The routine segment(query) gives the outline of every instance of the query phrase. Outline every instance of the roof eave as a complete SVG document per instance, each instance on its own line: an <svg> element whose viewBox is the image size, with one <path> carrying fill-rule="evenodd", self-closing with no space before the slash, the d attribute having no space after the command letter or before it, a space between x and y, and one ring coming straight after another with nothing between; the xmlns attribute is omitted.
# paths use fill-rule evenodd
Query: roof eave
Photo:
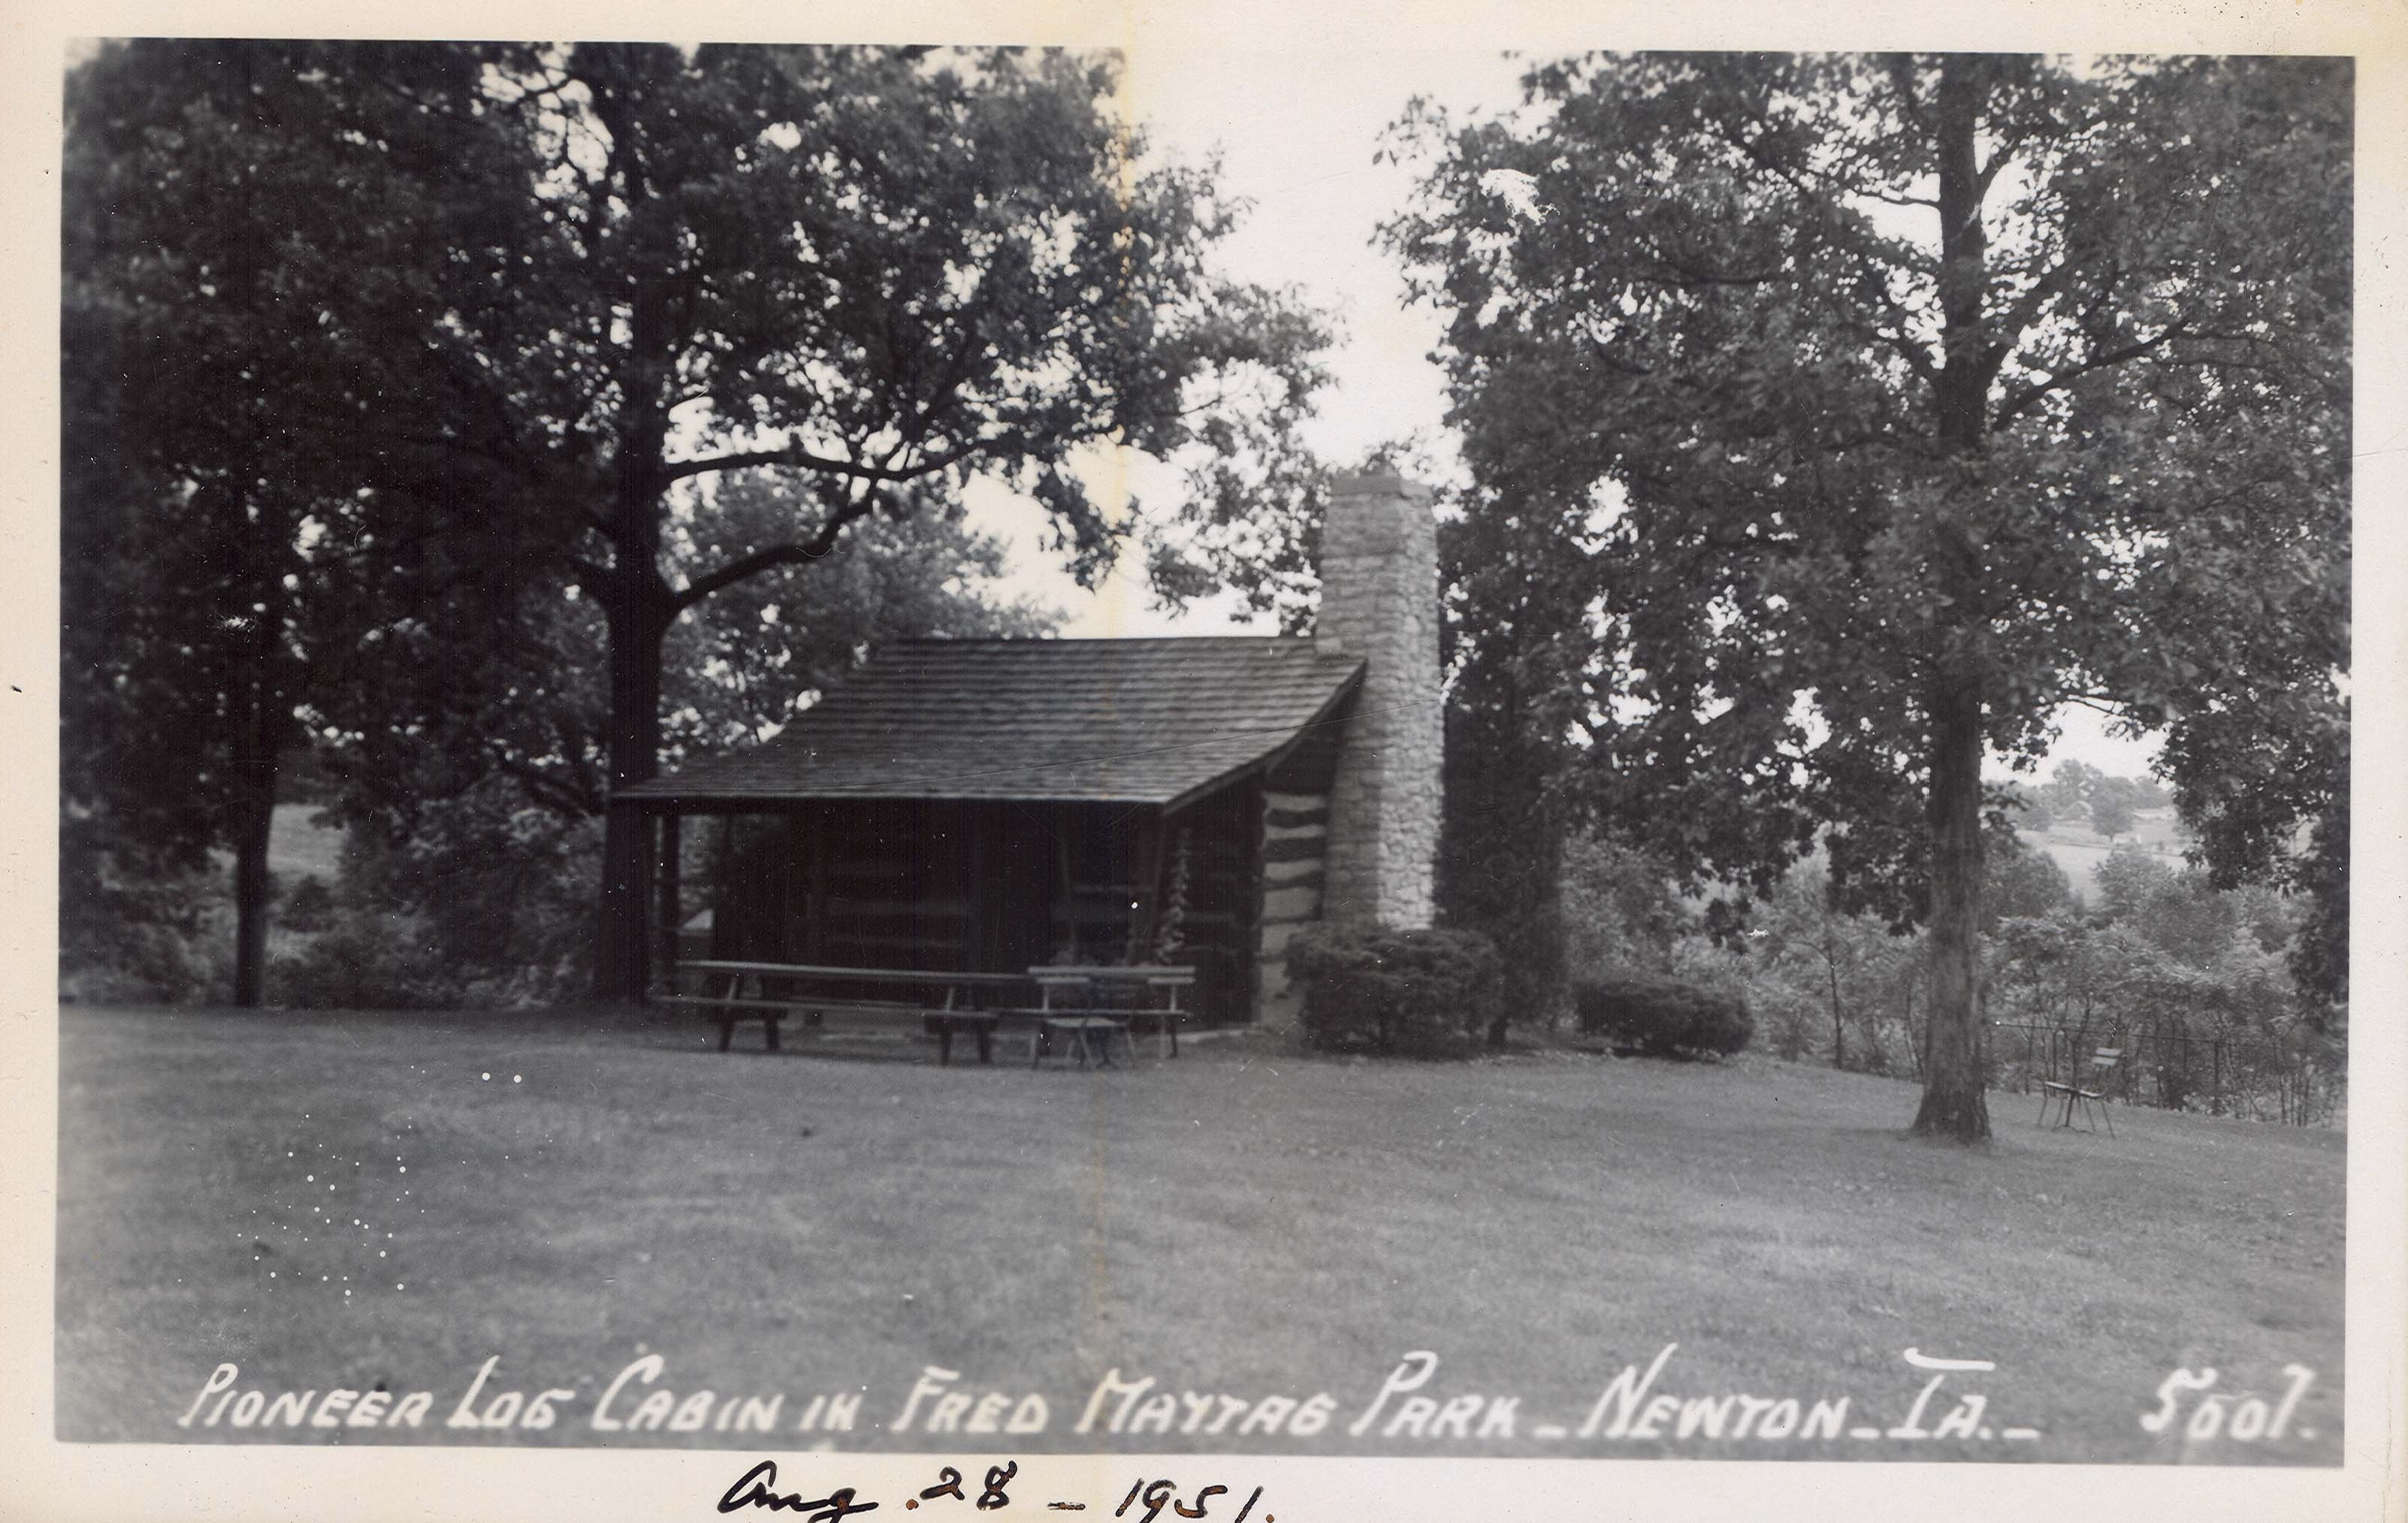
<svg viewBox="0 0 2408 1523"><path fill-rule="evenodd" d="M1161 806L1165 815L1170 814L1250 776L1269 771L1289 755L1317 728L1330 722L1337 710L1361 686L1367 665L1359 660L1314 713L1280 745L1254 759L1232 768L1211 779L1190 787Z"/></svg>

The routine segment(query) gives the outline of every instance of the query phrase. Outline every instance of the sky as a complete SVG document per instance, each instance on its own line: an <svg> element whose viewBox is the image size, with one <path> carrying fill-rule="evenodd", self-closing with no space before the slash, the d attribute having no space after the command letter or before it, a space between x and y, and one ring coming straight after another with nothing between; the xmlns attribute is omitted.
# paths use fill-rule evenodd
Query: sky
<svg viewBox="0 0 2408 1523"><path fill-rule="evenodd" d="M1252 203L1251 215L1220 247L1222 268L1249 282L1298 288L1310 302L1337 315L1341 339L1330 362L1334 379L1308 429L1308 441L1326 459L1349 463L1377 444L1421 433L1443 461L1454 456L1444 425L1444 376L1429 356L1443 329L1438 312L1408 304L1399 267L1373 244L1379 224L1405 204L1414 178L1410 166L1372 162L1383 133L1418 93L1455 113L1511 111L1526 62L1493 50L1130 50L1123 100L1158 152L1197 165L1219 153L1225 190ZM1026 595L1065 613L1062 635L1091 638L1272 631L1226 595L1175 613L1153 608L1135 555L1094 593L1079 588L1040 546L1043 516L1035 505L991 485L972 492L973 520L1010 544L1009 595ZM2072 757L2115 776L2144 773L2156 746L2107 735L2102 715L2071 709L2060 716L2061 738L2042 770ZM1168 497L1173 488L1167 478L1138 476L1137 493Z"/></svg>

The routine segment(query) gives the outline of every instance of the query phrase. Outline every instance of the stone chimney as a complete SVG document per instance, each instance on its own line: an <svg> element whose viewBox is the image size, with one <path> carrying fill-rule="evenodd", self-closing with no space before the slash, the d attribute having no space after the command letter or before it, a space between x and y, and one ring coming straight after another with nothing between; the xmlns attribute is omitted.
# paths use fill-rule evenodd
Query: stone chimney
<svg viewBox="0 0 2408 1523"><path fill-rule="evenodd" d="M1366 677L1345 726L1329 798L1326 875L1320 915L1330 922L1418 927L1431 924L1433 870L1440 819L1442 745L1436 528L1428 489L1389 473L1338 478L1321 533L1321 600L1313 637L1321 648L1366 660Z"/></svg>

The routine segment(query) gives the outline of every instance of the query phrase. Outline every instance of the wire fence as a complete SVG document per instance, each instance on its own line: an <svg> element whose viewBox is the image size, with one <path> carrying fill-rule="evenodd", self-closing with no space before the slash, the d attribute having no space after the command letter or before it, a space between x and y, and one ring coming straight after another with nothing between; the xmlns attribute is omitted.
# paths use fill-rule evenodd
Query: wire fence
<svg viewBox="0 0 2408 1523"><path fill-rule="evenodd" d="M2031 1095L2046 1081L2100 1086L2088 1063L2100 1049L2115 1049L2121 1056L2102 1083L2105 1096L2127 1104L2235 1115L2300 1126L2335 1124L2345 1092L2341 1073L2313 1052L2261 1039L2110 1024L2070 1026L1992 1021L1988 1060L1992 1085Z"/></svg>

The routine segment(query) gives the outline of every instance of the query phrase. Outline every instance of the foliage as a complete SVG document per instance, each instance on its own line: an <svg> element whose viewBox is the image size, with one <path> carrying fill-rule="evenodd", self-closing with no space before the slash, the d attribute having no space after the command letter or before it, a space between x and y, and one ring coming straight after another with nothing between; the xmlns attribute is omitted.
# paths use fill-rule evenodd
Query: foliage
<svg viewBox="0 0 2408 1523"><path fill-rule="evenodd" d="M930 500L903 512L863 520L850 528L843 554L811 567L777 566L715 595L707 618L691 610L668 632L664 650L664 757L673 760L758 741L850 672L866 652L903 638L1033 637L1052 633L1059 617L1024 598L1007 600L1001 592L1007 570L1002 542L972 528L959 501ZM681 517L663 554L681 576L757 550L818 512L787 483L770 473L746 473L721 481L707 506Z"/></svg>
<svg viewBox="0 0 2408 1523"><path fill-rule="evenodd" d="M313 876L305 878L285 896L280 919L285 927L294 932L312 933L329 929L337 909L333 890L323 879Z"/></svg>
<svg viewBox="0 0 2408 1523"><path fill-rule="evenodd" d="M1918 944L1872 916L1848 913L1838 901L1819 860L1794 867L1753 918L1744 959L1750 1005L1772 1032L1783 1056L1800 1056L1818 1042L1799 1029L1805 1008L1814 1011L1818 1034L1828 1032L1829 1060L1833 1068L1887 1074L1912 1051L1912 1010Z"/></svg>
<svg viewBox="0 0 2408 1523"><path fill-rule="evenodd" d="M115 856L96 852L75 852L63 841L62 865L79 864L85 870L63 872L59 916L59 998L69 1003L194 1003L206 999L225 987L229 963L222 875L208 868L184 872L128 874Z"/></svg>
<svg viewBox="0 0 2408 1523"><path fill-rule="evenodd" d="M1549 1025L1565 1006L1566 940L1582 923L1566 906L1566 842L1574 816L1562 784L1582 698L1588 649L1583 630L1552 616L1580 568L1545 539L1545 515L1498 513L1442 518L1439 538L1442 594L1441 656L1447 669L1443 801L1435 880L1441 923L1481 931L1494 940L1504 958L1506 1003L1527 1019Z"/></svg>
<svg viewBox="0 0 2408 1523"><path fill-rule="evenodd" d="M1584 576L1565 576L1549 617L1593 638L1585 776L1599 813L1643 825L1684 881L1732 880L1767 894L1789 864L1819 843L1845 904L1927 925L1931 1017L1921 1128L1966 1140L1984 1136L1978 1001L1984 755L2041 756L2060 704L2104 707L2127 728L2167 730L2167 773L2220 874L2278 871L2295 825L2330 811L2335 775L2305 760L2346 752L2339 675L2346 665L2350 79L2346 62L2296 59L2114 60L2078 68L2033 58L1644 54L1541 65L1526 76L1527 114L1458 127L1424 104L1400 125L1399 149L1426 165L1419 198L1384 235L1449 323L1442 353L1474 485L1467 516L1534 517ZM1495 170L1529 176L1543 215L1520 218L1482 185Z"/></svg>
<svg viewBox="0 0 2408 1523"><path fill-rule="evenodd" d="M1621 967L1666 972L1673 969L1684 946L1703 937L1699 915L1675 892L1673 872L1660 858L1639 847L1585 830L1565 841L1562 889L1568 963L1574 968Z"/></svg>
<svg viewBox="0 0 2408 1523"><path fill-rule="evenodd" d="M1495 943L1476 932L1442 929L1398 929L1315 924L1289 942L1286 970L1302 999L1299 1021L1308 1042L1319 1048L1425 1057L1465 1056L1484 1046L1501 1045L1500 961Z"/></svg>
<svg viewBox="0 0 2408 1523"><path fill-rule="evenodd" d="M2286 957L2312 909L2262 885L2218 890L2211 874L2123 847L2099 868L2096 905L2065 904L2000 920L1992 958L1992 1013L2027 1030L2020 1048L2011 1038L1998 1056L2004 1077L2026 1084L2048 1076L2094 1046L2120 1046L2128 1058L2119 1082L2152 1104L2310 1120L2333 1102L2344 1080L2338 1045L2322 1029L2320 1006L2292 977Z"/></svg>
<svg viewBox="0 0 2408 1523"><path fill-rule="evenodd" d="M795 575L888 523L930 520L939 587L988 554L959 530L961 491L982 475L1029 493L1053 515L1054 548L1091 580L1146 515L1116 515L1082 484L1095 460L1125 448L1188 464L1197 524L1237 469L1278 470L1302 490L1312 472L1284 451L1319 380L1320 320L1289 297L1218 279L1208 255L1235 222L1202 168L1154 165L1112 106L1114 65L1054 51L587 45L157 43L106 49L71 81L69 122L70 568L71 685L70 769L114 788L84 804L202 816L147 835L195 854L229 832L207 818L202 757L141 737L236 736L247 749L222 769L254 824L295 719L342 752L355 814L456 794L498 766L553 811L594 808L610 788L652 775L682 721L719 741L776 702L723 712L665 694L665 641L688 611L769 572L781 584L742 611L808 630L815 617ZM624 993L636 982L640 852L633 819L613 818L601 884L600 983ZM695 669L797 697L827 672L727 659L738 625ZM151 634L145 581L167 586L179 556L229 574L162 607L183 622ZM579 685L599 704L600 723L529 695ZM711 491L710 481L756 470L780 484ZM519 728L499 756L484 741L499 715Z"/></svg>
<svg viewBox="0 0 2408 1523"><path fill-rule="evenodd" d="M585 983L598 820L533 805L509 778L496 774L456 797L430 801L412 815L409 832L393 837L357 826L324 921L269 965L269 1002L307 1008L408 1008L499 1007L554 1002L574 996ZM288 900L283 924L294 931L309 919Z"/></svg>
<svg viewBox="0 0 2408 1523"><path fill-rule="evenodd" d="M339 911L331 926L293 955L276 958L269 967L268 1002L278 1006L310 1009L373 1010L454 1008L463 1001L461 984L430 939L423 919L390 909L350 907Z"/></svg>
<svg viewBox="0 0 2408 1523"><path fill-rule="evenodd" d="M2044 790L2032 788L2018 782L2010 782L1998 789L2000 801L2007 812L2007 818L2018 828L2043 833L2054 825L2059 813L2059 804Z"/></svg>
<svg viewBox="0 0 2408 1523"><path fill-rule="evenodd" d="M2110 839L2131 832L2138 823L2132 797L2127 790L2114 788L2103 788L2093 796L2090 804L2090 826L2095 833Z"/></svg>
<svg viewBox="0 0 2408 1523"><path fill-rule="evenodd" d="M1053 515L1053 543L1084 582L1110 566L1125 528L1089 496L1077 465L1081 451L1129 449L1167 459L1243 425L1281 438L1315 382L1319 325L1280 296L1216 280L1205 259L1233 214L1195 170L1137 167L1142 147L1110 110L1113 67L1057 52L586 45L499 52L494 78L552 235L532 259L543 299L480 340L559 383L552 424L579 420L581 548L566 567L604 615L609 673L606 760L612 788L653 776L661 756L662 637L681 613L767 569L818 562L861 520L953 503L972 476L989 475L1031 495ZM677 485L740 468L784 472L798 508L781 533L672 581L663 554ZM595 965L598 990L623 995L641 983L641 848L633 816L609 816Z"/></svg>
<svg viewBox="0 0 2408 1523"><path fill-rule="evenodd" d="M2157 779L2111 776L2077 759L2060 760L2048 785L2037 791L2037 798L2045 800L2043 807L2059 818L2086 817L2094 833L2110 838L2129 832L2136 827L2138 811L2164 808L2173 800Z"/></svg>
<svg viewBox="0 0 2408 1523"><path fill-rule="evenodd" d="M902 637L1029 635L1049 631L1052 616L1000 597L1001 546L968 528L957 508L866 521L852 529L845 553L812 568L776 568L720 594L707 618L696 609L673 625L663 643L663 755L673 761L763 740L855 666L867 651ZM346 715L348 739L329 760L343 779L346 814L398 840L420 828L421 818L497 778L514 783L527 802L570 818L600 813L607 800L608 687L588 655L606 637L604 617L591 600L572 596L544 604L519 620L508 662L494 665L479 693L454 695L452 722L437 727L402 728L378 723L374 694L362 694L368 709ZM686 516L664 553L675 565L693 565L769 531L796 510L771 477L746 474L723 483L712 503ZM373 629L367 639L432 663L439 648L422 627Z"/></svg>
<svg viewBox="0 0 2408 1523"><path fill-rule="evenodd" d="M1984 887L1981 898L1983 935L1990 936L2004 917L2042 914L2072 902L2076 896L2069 877L2049 853L2028 846L2013 830L1994 830L1985 841Z"/></svg>
<svg viewBox="0 0 2408 1523"><path fill-rule="evenodd" d="M295 711L336 683L366 620L401 599L402 566L363 564L361 551L393 542L394 561L420 561L397 525L443 526L487 582L508 581L520 557L487 553L486 518L463 510L480 476L459 450L506 411L437 318L476 305L478 207L450 191L494 165L446 124L479 87L474 69L442 48L332 43L139 42L105 45L68 79L63 187L63 804L78 820L72 848L111 855L127 873L189 872L215 847L234 851L237 935L232 984L238 1003L260 998L268 895L265 853L281 758L302 740ZM440 398L461 440L441 450L384 422L417 397ZM70 855L68 875L101 870Z"/></svg>
<svg viewBox="0 0 2408 1523"><path fill-rule="evenodd" d="M1478 704L1483 668L1471 667L1455 683L1446 711L1440 826L1434 876L1439 924L1485 936L1501 954L1499 1016L1511 1009L1531 1025L1550 1025L1563 1002L1567 919L1564 912L1561 812L1548 796L1553 773L1560 765L1532 738L1525 716Z"/></svg>
<svg viewBox="0 0 2408 1523"><path fill-rule="evenodd" d="M1744 1049L1754 1035L1754 1024L1744 1001L1735 995L1662 975L1636 972L1612 972L1576 979L1572 993L1582 1030L1625 1042L1654 1056L1729 1056Z"/></svg>

